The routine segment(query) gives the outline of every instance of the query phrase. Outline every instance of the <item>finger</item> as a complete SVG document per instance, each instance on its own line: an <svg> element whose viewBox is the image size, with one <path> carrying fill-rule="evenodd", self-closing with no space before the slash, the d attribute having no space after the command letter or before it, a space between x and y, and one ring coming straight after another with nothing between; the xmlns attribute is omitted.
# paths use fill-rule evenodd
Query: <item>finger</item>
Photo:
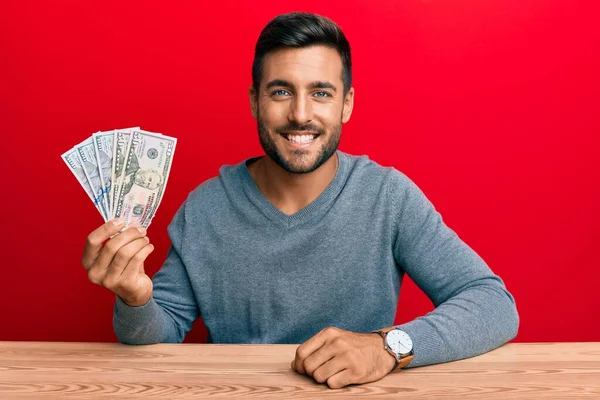
<svg viewBox="0 0 600 400"><path fill-rule="evenodd" d="M88 271L88 279L92 282L106 287L106 280L109 274L111 268L120 268L117 277L121 274L122 270L126 267L131 257L150 241L143 235L146 231L135 228L130 228L107 242L92 266ZM138 240L136 246L123 248ZM111 285L110 280L107 284Z"/></svg>
<svg viewBox="0 0 600 400"><path fill-rule="evenodd" d="M342 388L348 385L355 383L353 378L354 378L352 373L349 369L345 369L332 376L327 379L327 385L332 389L337 389Z"/></svg>
<svg viewBox="0 0 600 400"><path fill-rule="evenodd" d="M125 287L126 286L136 281L139 275L144 273L143 268L143 264L146 259L154 250L154 246L149 243L140 250L134 255L121 275L119 279L122 283Z"/></svg>
<svg viewBox="0 0 600 400"><path fill-rule="evenodd" d="M109 240L101 251L92 267L102 270L106 270L113 260L119 250L133 241L145 236L146 230L141 227L131 227Z"/></svg>
<svg viewBox="0 0 600 400"><path fill-rule="evenodd" d="M113 292L119 296L128 304L133 305L142 305L147 303L148 299L148 294L151 295L152 291L152 282L150 278L140 271L140 267L149 254L154 250L154 245L148 244L134 256L123 272L113 288Z"/></svg>
<svg viewBox="0 0 600 400"><path fill-rule="evenodd" d="M107 222L89 234L86 240L82 262L85 269L90 269L102 248L102 244L109 238L118 232L124 226L124 219L117 218Z"/></svg>
<svg viewBox="0 0 600 400"><path fill-rule="evenodd" d="M339 349L332 345L332 340L328 341L320 348L307 357L302 364L302 368L307 375L314 377L313 373L318 369L334 358L338 354Z"/></svg>
<svg viewBox="0 0 600 400"><path fill-rule="evenodd" d="M334 357L323 364L313 372L312 376L314 380L320 383L324 383L331 377L344 370L348 368L347 361L342 357Z"/></svg>
<svg viewBox="0 0 600 400"><path fill-rule="evenodd" d="M148 256L154 249L154 245L148 244L134 255L125 268L120 277L116 279L113 286L110 289L126 303L133 307L146 304L152 294L152 281L148 275L140 273L140 266Z"/></svg>
<svg viewBox="0 0 600 400"><path fill-rule="evenodd" d="M322 330L314 336L299 346L296 351L295 362L295 367L297 372L304 374L305 372L303 365L305 359L317 350L323 346L328 339L338 334L339 330L333 327L329 327Z"/></svg>
<svg viewBox="0 0 600 400"><path fill-rule="evenodd" d="M149 239L147 237L143 237L134 240L119 249L108 266L105 279L104 285L108 287L113 287L124 271L127 266L137 253L149 243Z"/></svg>

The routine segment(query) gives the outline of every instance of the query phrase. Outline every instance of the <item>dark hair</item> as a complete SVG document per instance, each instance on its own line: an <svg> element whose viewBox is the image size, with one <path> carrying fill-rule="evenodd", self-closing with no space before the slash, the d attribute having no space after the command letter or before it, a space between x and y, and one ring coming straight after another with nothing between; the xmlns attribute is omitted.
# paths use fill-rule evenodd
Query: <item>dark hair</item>
<svg viewBox="0 0 600 400"><path fill-rule="evenodd" d="M294 12L280 15L270 21L262 31L256 44L252 73L253 87L258 91L262 74L264 58L268 53L281 48L299 48L317 45L323 45L337 50L342 60L343 67L342 72L342 78L344 85L344 95L348 92L352 83L351 51L349 43L342 31L336 23L325 17L315 14L303 12Z"/></svg>

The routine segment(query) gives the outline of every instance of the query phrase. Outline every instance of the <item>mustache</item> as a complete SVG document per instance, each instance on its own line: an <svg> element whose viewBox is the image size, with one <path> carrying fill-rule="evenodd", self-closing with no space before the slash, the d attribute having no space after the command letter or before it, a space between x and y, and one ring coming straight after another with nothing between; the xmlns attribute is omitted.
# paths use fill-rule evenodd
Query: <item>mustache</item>
<svg viewBox="0 0 600 400"><path fill-rule="evenodd" d="M304 131L313 132L319 134L325 133L323 129L311 123L301 125L293 123L289 123L281 127L276 128L275 131L278 133L293 131Z"/></svg>

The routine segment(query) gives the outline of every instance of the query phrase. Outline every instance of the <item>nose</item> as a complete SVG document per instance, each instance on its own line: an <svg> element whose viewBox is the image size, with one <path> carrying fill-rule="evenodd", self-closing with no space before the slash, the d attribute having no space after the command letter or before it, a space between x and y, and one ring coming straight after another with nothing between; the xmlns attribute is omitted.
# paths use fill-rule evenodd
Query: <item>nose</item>
<svg viewBox="0 0 600 400"><path fill-rule="evenodd" d="M288 121L297 123L298 125L302 125L312 121L313 119L312 103L307 97L302 95L297 95L299 96L295 96L290 104L290 111L288 117Z"/></svg>

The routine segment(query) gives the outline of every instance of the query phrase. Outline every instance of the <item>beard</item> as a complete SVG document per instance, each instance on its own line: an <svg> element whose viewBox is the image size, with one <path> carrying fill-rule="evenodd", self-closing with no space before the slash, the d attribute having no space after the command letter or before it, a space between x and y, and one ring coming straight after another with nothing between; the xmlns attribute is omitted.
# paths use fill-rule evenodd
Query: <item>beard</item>
<svg viewBox="0 0 600 400"><path fill-rule="evenodd" d="M312 124L298 125L294 123L290 123L274 129L274 134L270 133L268 128L259 115L258 120L258 130L260 143L266 155L272 159L276 164L289 173L296 174L306 174L314 171L322 165L337 151L341 137L341 122L337 125L328 133L324 130ZM277 147L274 136L279 136L286 140L279 133L288 131L301 131L316 132L318 135L318 140L325 141L317 151L316 157L311 161L311 150L296 149L290 152L291 156L286 159Z"/></svg>

